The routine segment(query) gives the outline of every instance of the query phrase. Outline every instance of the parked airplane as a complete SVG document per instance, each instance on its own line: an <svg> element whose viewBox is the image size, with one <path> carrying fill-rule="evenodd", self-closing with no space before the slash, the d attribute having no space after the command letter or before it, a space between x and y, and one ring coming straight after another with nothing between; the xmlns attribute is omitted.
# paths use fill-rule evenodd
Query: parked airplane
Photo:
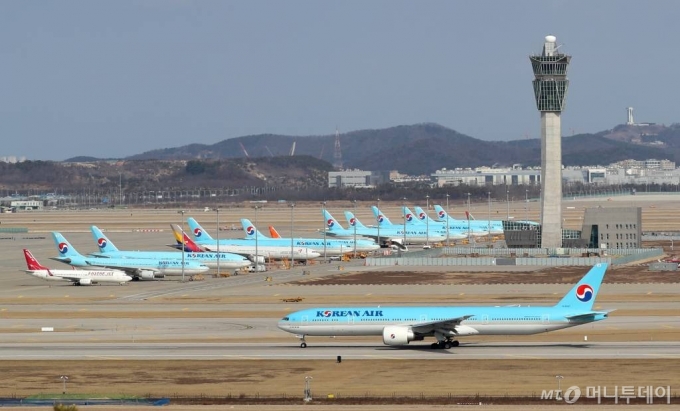
<svg viewBox="0 0 680 411"><path fill-rule="evenodd" d="M268 226L271 238L282 238L281 236L276 229L272 226Z"/></svg>
<svg viewBox="0 0 680 411"><path fill-rule="evenodd" d="M436 221L430 218L422 208L416 206L415 209L418 222L419 221L423 224L428 224L425 220L429 221L429 226L432 227L434 223L436 226L443 226L443 230L446 230L447 221ZM464 235L464 237L468 237L468 228L467 221L461 222L457 220L452 220L456 222L448 221L449 228L449 232L455 232ZM470 236L484 236L489 234L488 229L480 229L476 227L470 227ZM404 207L406 213L412 213L408 208Z"/></svg>
<svg viewBox="0 0 680 411"><path fill-rule="evenodd" d="M182 260L182 253L175 252L155 251L120 251L113 243L97 226L91 226L91 230L93 237L99 248L100 252L89 254L98 257L160 259L173 259ZM237 269L251 265L251 261L241 255L230 253L219 253L219 264L220 268L229 269ZM185 248L184 261L194 261L212 268L217 268L218 258L218 254L213 252L189 252Z"/></svg>
<svg viewBox="0 0 680 411"><path fill-rule="evenodd" d="M471 232L475 230L485 230L490 231L491 234L503 234L503 222L500 220L459 220L452 217L439 205L435 205L434 207L438 221L447 221L451 224L463 224L466 228L467 231L468 223L470 228Z"/></svg>
<svg viewBox="0 0 680 411"><path fill-rule="evenodd" d="M563 329L606 319L611 311L593 311L592 308L607 268L606 262L596 265L553 307L528 307L515 306L501 307L479 306L439 307L435 306L417 307L406 306L398 307L322 307L293 312L279 321L278 328L297 335L301 340L301 348L306 348L305 336L363 336L382 335L384 344L392 346L401 346L433 336L438 340L430 347L447 349L460 344L455 338L472 335L527 335Z"/></svg>
<svg viewBox="0 0 680 411"><path fill-rule="evenodd" d="M133 279L122 271L114 270L76 270L72 269L66 270L53 270L40 264L27 248L23 250L27 265L26 273L38 278L44 279L50 281L68 281L77 286L87 286L100 283L117 283L122 285Z"/></svg>
<svg viewBox="0 0 680 411"><path fill-rule="evenodd" d="M409 212L409 213L404 214L406 229L422 230L425 235L429 232L430 241L434 241L430 238L434 236L443 236L446 240L446 230L443 224L441 223L434 227L427 228L421 224L414 214ZM390 227L395 228L403 228L404 224L393 224L376 206L372 206L371 208L376 219L381 229ZM454 230L453 237L451 232L449 232L449 239L454 238L465 238L468 236L456 233Z"/></svg>
<svg viewBox="0 0 680 411"><path fill-rule="evenodd" d="M354 251L355 247L354 239L328 239L324 240L319 238L279 238L258 237L259 244L268 245L277 245L284 246L292 244L296 247L307 247L320 253L325 253L332 256L339 255ZM357 239L356 244L356 252L370 252L379 249L378 244L371 240L365 240ZM249 219L241 219L241 224L246 235L246 239L254 241L258 232Z"/></svg>
<svg viewBox="0 0 680 411"><path fill-rule="evenodd" d="M242 255L249 256L253 259L255 255L273 259L280 259L291 258L291 248L289 243L283 246L279 245L274 245L260 244L262 240L255 241L242 239L220 239L219 243L208 234L200 225L196 220L190 217L188 220L189 225L194 237L194 241L197 245L205 250L212 251L228 252ZM296 260L305 260L318 258L321 254L308 247L303 247L297 246L293 248L293 258Z"/></svg>
<svg viewBox="0 0 680 411"><path fill-rule="evenodd" d="M352 213L344 212L350 223L350 228L345 229L339 224L327 210L322 210L327 224L327 235L339 238L353 238L356 233L357 238L362 237L371 238L383 244L390 242L398 246L405 251L407 247L403 244L404 234L403 227L401 230L393 229L379 229L375 227L366 227L360 221L354 217ZM417 230L406 230L407 235L406 242L426 242L426 237L418 235ZM433 243L436 240L432 239Z"/></svg>
<svg viewBox="0 0 680 411"><path fill-rule="evenodd" d="M59 232L52 232L53 238L59 252L59 256L51 259L58 261L77 267L102 267L122 270L135 279L141 279L148 280L156 278L161 278L167 275L180 275L184 274L189 275L201 273L210 269L206 266L194 261L185 261L183 265L181 260L173 259L112 258L106 258L81 255Z"/></svg>

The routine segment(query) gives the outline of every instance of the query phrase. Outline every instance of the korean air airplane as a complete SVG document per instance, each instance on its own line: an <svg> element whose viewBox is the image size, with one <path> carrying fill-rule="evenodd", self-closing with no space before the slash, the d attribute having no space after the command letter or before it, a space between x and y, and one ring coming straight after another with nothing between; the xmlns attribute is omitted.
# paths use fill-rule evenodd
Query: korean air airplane
<svg viewBox="0 0 680 411"><path fill-rule="evenodd" d="M446 240L446 230L441 223L435 226L431 227L421 224L413 214L414 213L408 213L404 215L407 233L410 231L415 231L426 238L425 240L417 242L438 242ZM375 206L370 207L381 230L388 228L403 230L405 224L394 224ZM464 238L467 236L459 235L455 232L449 232L449 239ZM407 243L409 240L407 235L407 237Z"/></svg>
<svg viewBox="0 0 680 411"><path fill-rule="evenodd" d="M430 218L422 208L415 206L416 218L423 224L427 224L426 221L429 221L430 227L434 226L443 226L443 230L446 230L447 221L436 221ZM453 220L454 222L449 218L448 224L450 233L453 232L464 235L465 239L468 234L468 228L467 221L462 222L457 220ZM484 236L489 234L488 228L484 229L480 229L473 226L470 230L470 235L475 236ZM404 212L411 213L411 212L408 208L404 207Z"/></svg>
<svg viewBox="0 0 680 411"><path fill-rule="evenodd" d="M477 230L482 231L491 229L490 234L504 234L502 221L498 220L468 220L460 220L452 218L440 205L435 205L434 207L438 221L447 222L454 225L461 224L464 226L466 231L469 223L469 225L472 235L474 235L473 231Z"/></svg>
<svg viewBox="0 0 680 411"><path fill-rule="evenodd" d="M340 255L354 251L354 239L327 239L325 242L325 251L327 255ZM306 247L320 253L324 253L324 240L317 238L292 238L294 247ZM264 237L259 234L258 240L262 245L285 246L290 246L291 242L291 238L272 238ZM371 240L356 240L356 252L370 252L379 249L378 244ZM254 241L259 230L247 219L241 219L241 224L246 235L246 239Z"/></svg>
<svg viewBox="0 0 680 411"><path fill-rule="evenodd" d="M86 256L82 255L58 232L52 232L53 238L59 252L59 256L50 258L76 267L102 267L114 269L118 269L125 272L133 278L137 280L141 279L148 280L156 278L161 278L167 275L179 275L184 274L189 275L201 273L209 270L209 267L194 261L184 260L184 269L182 270L182 261L175 258L171 259L113 258Z"/></svg>
<svg viewBox="0 0 680 411"><path fill-rule="evenodd" d="M596 264L555 306L510 306L506 307L474 306L444 307L440 306L410 307L333 307L327 306L299 311L289 314L278 322L278 327L284 331L295 334L301 339L301 348L307 348L305 336L382 336L383 343L390 346L404 346L413 341L421 341L428 337L433 337L437 340L430 347L447 349L459 345L458 337L474 335L529 335L572 327L606 319L611 311L593 311L593 305L607 269L607 263Z"/></svg>
<svg viewBox="0 0 680 411"><path fill-rule="evenodd" d="M101 283L116 283L122 285L133 279L122 271L118 270L77 270L71 269L65 270L51 269L40 264L27 248L23 250L27 265L26 274L49 281L60 281L65 282L67 281L76 286L88 286Z"/></svg>
<svg viewBox="0 0 680 411"><path fill-rule="evenodd" d="M92 234L100 252L89 254L97 257L118 258L124 258L167 259L177 259L181 261L182 257L182 253L175 252L153 251L120 251L114 244L99 228L93 225L91 229ZM219 253L219 262L220 268L231 269L237 269L249 266L251 265L251 261L245 257L240 255L229 253ZM212 268L217 268L218 258L218 254L213 252L189 252L185 250L184 257L185 261L194 261Z"/></svg>
<svg viewBox="0 0 680 411"><path fill-rule="evenodd" d="M206 230L201 227L196 220L191 217L187 220L196 244L205 250L235 253L243 255L265 257L276 259L291 258L291 251L290 242L277 245L270 244L266 244L262 241L273 240L278 240L267 237L263 239L258 237L258 241L242 239L220 239L218 244L217 240L213 239ZM300 246L294 246L293 251L293 258L296 260L305 260L317 258L322 254L308 247Z"/></svg>

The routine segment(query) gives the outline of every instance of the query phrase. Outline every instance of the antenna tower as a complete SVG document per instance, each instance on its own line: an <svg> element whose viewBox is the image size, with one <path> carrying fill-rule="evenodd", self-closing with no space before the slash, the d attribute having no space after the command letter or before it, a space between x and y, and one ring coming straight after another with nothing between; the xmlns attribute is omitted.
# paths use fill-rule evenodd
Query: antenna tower
<svg viewBox="0 0 680 411"><path fill-rule="evenodd" d="M340 141L340 137L338 129L336 128L335 144L334 148L334 152L333 156L334 160L333 165L336 169L343 169L342 155Z"/></svg>

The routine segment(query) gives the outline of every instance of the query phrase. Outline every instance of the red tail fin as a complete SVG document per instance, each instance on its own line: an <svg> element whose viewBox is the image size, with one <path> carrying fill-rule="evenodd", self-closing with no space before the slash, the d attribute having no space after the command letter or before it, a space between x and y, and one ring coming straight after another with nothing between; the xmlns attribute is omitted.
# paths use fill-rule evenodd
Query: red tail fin
<svg viewBox="0 0 680 411"><path fill-rule="evenodd" d="M183 235L184 237L184 241L185 251L195 252L199 252L204 251L199 246L184 233Z"/></svg>
<svg viewBox="0 0 680 411"><path fill-rule="evenodd" d="M48 268L41 265L35 258L28 249L23 249L24 254L26 261L28 270L34 271L37 270L47 270Z"/></svg>

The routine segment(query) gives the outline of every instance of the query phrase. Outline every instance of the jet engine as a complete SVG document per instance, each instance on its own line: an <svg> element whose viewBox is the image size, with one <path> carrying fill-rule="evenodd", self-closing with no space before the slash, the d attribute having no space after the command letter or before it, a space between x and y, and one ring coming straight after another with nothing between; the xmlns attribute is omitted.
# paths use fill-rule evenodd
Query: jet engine
<svg viewBox="0 0 680 411"><path fill-rule="evenodd" d="M139 278L143 280L152 280L158 277L152 272L154 271L142 270L139 273Z"/></svg>
<svg viewBox="0 0 680 411"><path fill-rule="evenodd" d="M92 285L92 279L88 278L83 278L85 279L81 279L75 284L82 286L87 286Z"/></svg>
<svg viewBox="0 0 680 411"><path fill-rule="evenodd" d="M400 326L388 326L383 329L383 340L384 344L392 346L407 345L411 341L416 340L416 337L410 327Z"/></svg>

